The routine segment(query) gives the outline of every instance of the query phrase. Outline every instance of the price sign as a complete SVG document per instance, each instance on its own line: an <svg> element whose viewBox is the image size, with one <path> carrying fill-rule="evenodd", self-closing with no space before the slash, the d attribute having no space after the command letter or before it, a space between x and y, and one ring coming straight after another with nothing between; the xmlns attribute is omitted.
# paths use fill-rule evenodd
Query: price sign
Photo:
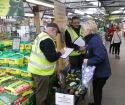
<svg viewBox="0 0 125 105"><path fill-rule="evenodd" d="M14 38L13 39L13 43L12 50L16 52L19 51L20 47L21 38L20 37L16 37Z"/></svg>
<svg viewBox="0 0 125 105"><path fill-rule="evenodd" d="M76 105L74 104L75 100L74 102L75 98L74 100L74 95L65 94L61 93L56 93L56 97L55 95L56 99L56 105Z"/></svg>

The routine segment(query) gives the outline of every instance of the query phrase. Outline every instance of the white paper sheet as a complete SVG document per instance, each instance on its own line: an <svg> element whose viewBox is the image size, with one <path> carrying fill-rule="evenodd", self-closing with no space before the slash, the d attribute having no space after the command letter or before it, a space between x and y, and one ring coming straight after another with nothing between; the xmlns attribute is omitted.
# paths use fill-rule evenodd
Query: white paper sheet
<svg viewBox="0 0 125 105"><path fill-rule="evenodd" d="M85 42L82 38L81 36L73 43L79 46L80 47L81 47L85 46Z"/></svg>
<svg viewBox="0 0 125 105"><path fill-rule="evenodd" d="M56 93L55 97L56 101L56 105L75 105L74 102L75 102L74 99L75 101L74 95L66 94L60 93Z"/></svg>
<svg viewBox="0 0 125 105"><path fill-rule="evenodd" d="M71 53L74 49L72 48L67 48L65 47L64 49L65 53L60 57L63 58L67 58Z"/></svg>

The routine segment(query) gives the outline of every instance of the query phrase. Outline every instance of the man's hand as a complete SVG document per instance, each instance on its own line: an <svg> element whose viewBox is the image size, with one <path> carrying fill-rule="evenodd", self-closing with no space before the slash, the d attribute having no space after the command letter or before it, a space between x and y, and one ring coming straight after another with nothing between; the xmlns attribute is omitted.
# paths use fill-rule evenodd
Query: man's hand
<svg viewBox="0 0 125 105"><path fill-rule="evenodd" d="M59 51L62 55L65 53L64 48Z"/></svg>

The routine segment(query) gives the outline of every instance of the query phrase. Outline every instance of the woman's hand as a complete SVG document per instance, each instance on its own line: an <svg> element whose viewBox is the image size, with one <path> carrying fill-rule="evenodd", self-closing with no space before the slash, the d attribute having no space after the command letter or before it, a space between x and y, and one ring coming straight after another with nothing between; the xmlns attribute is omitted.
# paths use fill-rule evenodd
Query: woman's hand
<svg viewBox="0 0 125 105"><path fill-rule="evenodd" d="M83 63L86 64L88 63L88 59L84 59Z"/></svg>
<svg viewBox="0 0 125 105"><path fill-rule="evenodd" d="M81 52L85 50L86 47L84 46L82 47L80 47L79 51Z"/></svg>

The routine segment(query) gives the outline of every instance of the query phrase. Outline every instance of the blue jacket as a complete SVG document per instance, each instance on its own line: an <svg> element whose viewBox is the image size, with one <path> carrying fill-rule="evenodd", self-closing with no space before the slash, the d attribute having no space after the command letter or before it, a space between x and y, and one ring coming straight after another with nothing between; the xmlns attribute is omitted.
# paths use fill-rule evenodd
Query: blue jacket
<svg viewBox="0 0 125 105"><path fill-rule="evenodd" d="M109 77L111 74L111 69L108 57L107 51L104 45L103 44L101 39L99 35L93 34L91 34L85 37L86 47L87 45L86 50L86 57L88 60L88 64L86 65L90 66L94 66L92 65L96 66L95 73L94 72L94 77L100 77L98 78Z"/></svg>

